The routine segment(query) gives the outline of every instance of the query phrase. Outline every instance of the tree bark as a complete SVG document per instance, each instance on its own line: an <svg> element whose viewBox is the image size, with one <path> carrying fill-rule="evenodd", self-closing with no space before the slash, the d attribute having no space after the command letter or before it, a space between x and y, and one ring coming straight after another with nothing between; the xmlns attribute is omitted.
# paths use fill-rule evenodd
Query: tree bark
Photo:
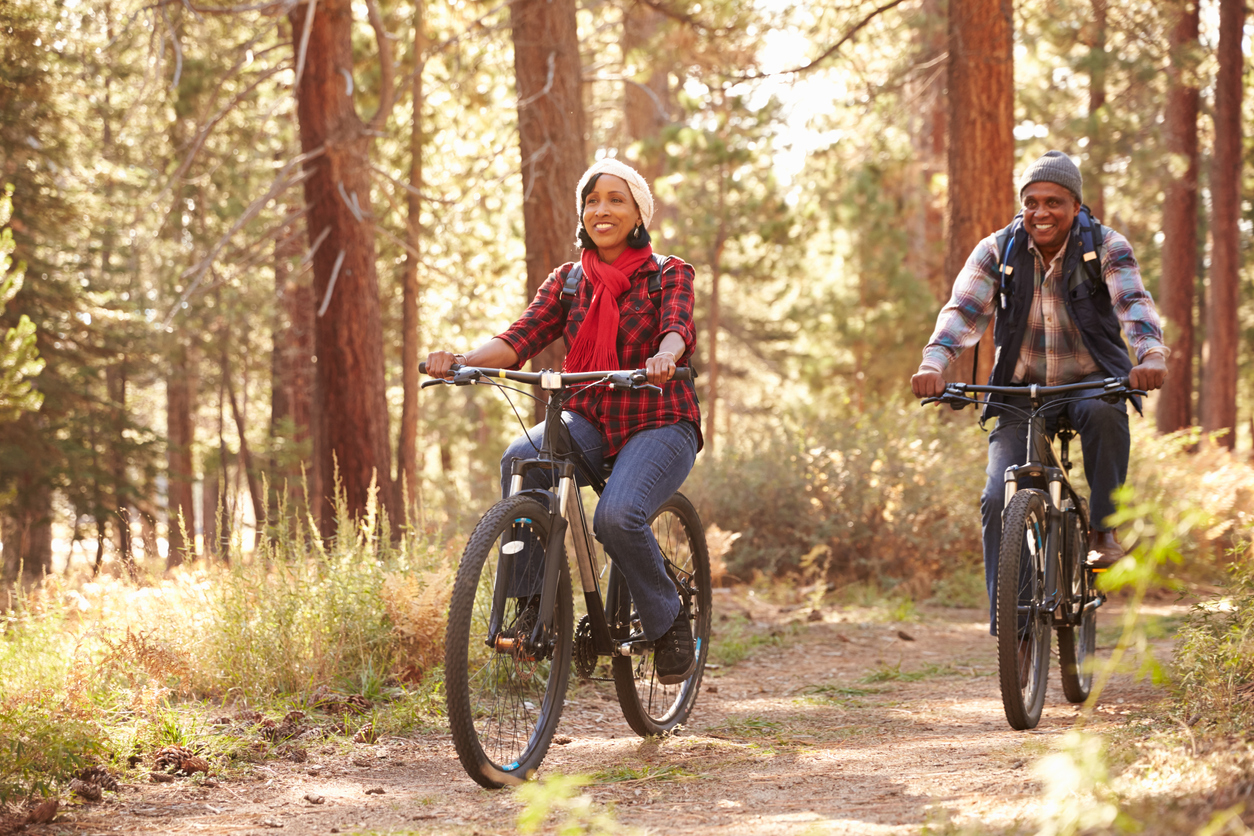
<svg viewBox="0 0 1254 836"><path fill-rule="evenodd" d="M118 537L119 556L128 577L134 581L138 576L134 556L130 514L131 489L124 446L120 436L126 422L126 379L125 357L108 367L105 374L107 394L112 408L113 427L111 431L117 433L118 439L111 447L109 463L112 477L113 515Z"/></svg>
<svg viewBox="0 0 1254 836"><path fill-rule="evenodd" d="M250 495L255 524L254 551L259 547L266 519L266 500L263 494L246 434L246 421L236 396L227 347L229 343L229 332L225 330L221 358L221 372L225 381L227 395L240 443L240 467L244 473Z"/></svg>
<svg viewBox="0 0 1254 836"><path fill-rule="evenodd" d="M1086 201L1095 218L1101 219L1104 215L1104 165L1107 155L1102 119L1106 100L1107 32L1107 0L1092 0L1093 17L1090 43L1089 62L1090 79L1088 113L1088 169L1086 173L1084 189Z"/></svg>
<svg viewBox="0 0 1254 836"><path fill-rule="evenodd" d="M40 582L52 569L52 490L41 477L41 473L25 474L19 481L17 500L7 511L3 519L3 560L0 569L0 582L7 584L19 583L26 588Z"/></svg>
<svg viewBox="0 0 1254 836"><path fill-rule="evenodd" d="M511 6L511 23L514 54L524 201L523 207L527 278L526 302L531 300L552 270L575 257L576 205L575 188L586 165L584 108L582 98L581 67L574 0L520 0ZM565 349L559 340L532 359L531 369L560 369ZM535 404L535 420L543 420L544 404Z"/></svg>
<svg viewBox="0 0 1254 836"><path fill-rule="evenodd" d="M1164 236L1159 296L1165 339L1172 352L1168 365L1168 375L1157 400L1156 417L1157 430L1166 434L1192 425L1194 342L1194 301L1197 270L1198 130L1199 90L1195 73L1198 49L1199 11L1197 0L1175 0L1168 11L1171 16L1169 40L1171 58L1164 123L1167 177L1162 223Z"/></svg>
<svg viewBox="0 0 1254 836"><path fill-rule="evenodd" d="M1012 0L950 0L948 81L949 115L947 243L945 272L952 282L979 241L1010 221L1014 214L1013 65ZM976 350L964 353L946 372L949 380L985 381L991 371L994 355L991 324Z"/></svg>
<svg viewBox="0 0 1254 836"><path fill-rule="evenodd" d="M409 246L402 278L402 412L397 455L397 476L394 506L403 516L402 521L408 522L411 510L415 505L418 487L418 429L420 416L419 341L419 305L421 288L418 274L421 237L421 202L419 195L423 187L423 151L425 136L422 127L425 104L423 73L428 42L425 31L424 0L415 2L414 39L415 66L412 84L413 112L410 135L410 189L407 193L407 215L406 242Z"/></svg>
<svg viewBox="0 0 1254 836"><path fill-rule="evenodd" d="M1234 449L1237 420L1237 392L1239 340L1240 232L1242 166L1242 108L1244 59L1242 45L1245 17L1245 0L1220 0L1220 33L1215 100L1215 137L1210 186L1212 198L1212 238L1211 273L1206 306L1206 342L1202 367L1201 425L1205 433L1226 431L1218 443Z"/></svg>
<svg viewBox="0 0 1254 836"><path fill-rule="evenodd" d="M924 0L920 9L920 19L915 34L917 52L915 63L927 68L909 82L907 95L915 104L908 116L912 149L911 178L913 197L907 221L910 231L905 259L909 270L929 288L939 305L947 301L952 280L945 272L944 208L933 192L932 185L937 175L946 172L947 98L944 85L947 56L945 13L939 0Z"/></svg>
<svg viewBox="0 0 1254 836"><path fill-rule="evenodd" d="M304 252L299 222L277 232L275 246L276 322L273 339L270 437L279 440L284 423L289 421L292 433L283 460L271 459L272 487L276 500L281 493L295 504L295 514L300 515L313 508L311 498L321 496L321 487L317 480L320 468L300 466L309 463L315 368L313 361L316 302L311 285L292 272L292 260Z"/></svg>
<svg viewBox="0 0 1254 836"><path fill-rule="evenodd" d="M391 506L391 455L385 387L381 315L375 261L375 235L370 209L369 151L371 147L370 128L359 118L352 101L352 16L350 0L326 0L294 6L290 14L298 52L305 33L306 14L314 8L297 96L302 151L313 156L306 164L305 196L308 207L307 226L311 245L326 230L331 230L314 257L314 295L319 306L315 332L319 429L314 456L323 481L321 525L325 535L333 534L335 519L331 474L337 473L349 513L357 517L367 510L372 484L378 487L377 499L385 511ZM390 55L379 61L390 74Z"/></svg>

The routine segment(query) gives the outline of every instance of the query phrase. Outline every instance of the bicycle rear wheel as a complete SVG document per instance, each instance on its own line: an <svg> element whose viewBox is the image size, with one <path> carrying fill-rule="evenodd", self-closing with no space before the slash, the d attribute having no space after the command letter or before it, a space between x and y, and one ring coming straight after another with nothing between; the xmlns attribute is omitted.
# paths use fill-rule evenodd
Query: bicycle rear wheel
<svg viewBox="0 0 1254 836"><path fill-rule="evenodd" d="M663 556L668 573L675 582L684 609L691 620L698 666L690 678L680 684L667 686L658 681L654 668L654 655L651 649L638 656L614 656L611 666L619 702L628 725L642 737L669 732L686 721L697 698L709 649L712 603L709 559L702 525L695 509L686 497L677 492L664 503L650 523ZM641 626L623 578L615 571L607 599L610 603L610 620L619 640L642 636Z"/></svg>
<svg viewBox="0 0 1254 836"><path fill-rule="evenodd" d="M1049 613L1043 608L1046 556L1046 512L1044 500L1037 491L1024 490L1015 494L1005 511L997 574L996 620L1000 685L1005 714L1012 729L1023 730L1034 728L1039 721L1045 696L1050 644Z"/></svg>
<svg viewBox="0 0 1254 836"><path fill-rule="evenodd" d="M547 507L532 497L514 496L497 503L485 514L470 537L461 560L450 605L445 650L445 685L450 729L460 761L469 775L479 784L492 790L531 776L547 753L561 713L569 674L572 640L572 599L569 572L564 553L548 556L561 561L551 635L537 647L530 646L529 636L537 620L544 560L522 560L532 548L544 549L553 520ZM504 603L500 629L493 631L490 621L498 583L509 584L501 597ZM498 554L511 554L516 568L510 579L498 579Z"/></svg>
<svg viewBox="0 0 1254 836"><path fill-rule="evenodd" d="M1073 509L1064 516L1064 563L1069 569L1069 613L1072 618L1078 617L1078 623L1059 625L1057 629L1062 686L1066 698L1073 703L1085 702L1091 692L1096 644L1096 609L1090 605L1095 597L1092 572L1086 566L1087 537L1081 515Z"/></svg>

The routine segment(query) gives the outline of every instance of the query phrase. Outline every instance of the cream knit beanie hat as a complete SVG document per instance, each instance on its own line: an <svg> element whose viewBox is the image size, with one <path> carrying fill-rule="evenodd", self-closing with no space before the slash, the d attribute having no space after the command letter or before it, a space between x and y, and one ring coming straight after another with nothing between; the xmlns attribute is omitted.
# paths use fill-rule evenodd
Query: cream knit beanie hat
<svg viewBox="0 0 1254 836"><path fill-rule="evenodd" d="M576 190L576 209L580 224L582 225L583 191L589 180L597 174L610 174L621 178L626 181L639 210L644 227L649 227L654 210L653 198L647 182L639 172L617 158L608 157L594 163L581 177Z"/></svg>

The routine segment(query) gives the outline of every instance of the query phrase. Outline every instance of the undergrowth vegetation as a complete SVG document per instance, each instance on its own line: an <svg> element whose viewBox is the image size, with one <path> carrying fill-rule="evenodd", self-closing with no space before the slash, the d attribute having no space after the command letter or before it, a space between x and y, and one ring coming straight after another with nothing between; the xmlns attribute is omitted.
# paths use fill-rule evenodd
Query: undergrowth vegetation
<svg viewBox="0 0 1254 836"><path fill-rule="evenodd" d="M742 581L785 573L821 573L832 579L870 581L887 589L906 582L915 598L926 597L931 582L957 568L979 564L978 497L983 485L984 436L970 411L947 421L913 403L888 405L849 416L786 415L766 423L745 425L718 458L705 458L697 465L684 490L693 498L705 522L737 535L724 559L731 574Z"/></svg>
<svg viewBox="0 0 1254 836"><path fill-rule="evenodd" d="M0 629L0 800L48 793L86 765L101 762L125 769L163 745L193 745L207 754L235 756L250 743L208 728L206 717L217 706L244 713L243 731L265 721L257 707L285 716L293 734L298 727L291 710L330 710L341 718L323 725L349 734L367 722L373 734L412 728L429 720L439 686L445 618L456 558L451 546L407 529L393 539L386 522L370 516L355 523L341 510L338 536L323 541L311 527L290 526L247 552L238 534L220 564L185 567L167 577L146 579L137 584L106 577L80 584L50 576L39 589L12 592ZM271 720L262 737L278 743L285 737ZM352 724L344 718L368 714Z"/></svg>

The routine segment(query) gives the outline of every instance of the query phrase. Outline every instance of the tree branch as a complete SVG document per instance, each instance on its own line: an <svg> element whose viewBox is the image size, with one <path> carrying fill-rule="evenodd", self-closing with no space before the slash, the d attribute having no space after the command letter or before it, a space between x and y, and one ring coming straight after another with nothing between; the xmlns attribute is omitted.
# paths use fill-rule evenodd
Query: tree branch
<svg viewBox="0 0 1254 836"><path fill-rule="evenodd" d="M836 53L843 45L849 41L862 29L878 16L901 4L904 0L888 0L890 1L872 11L843 35L838 41L827 48L817 57L805 65L790 69L767 73L762 73L733 77L737 81L745 81L766 78L779 75L802 74L814 69L821 63Z"/></svg>
<svg viewBox="0 0 1254 836"><path fill-rule="evenodd" d="M367 127L372 130L381 131L394 106L394 81L395 69L393 65L392 47L385 28L376 0L365 0L370 24L375 34L379 54L380 72L380 84L378 109L368 122Z"/></svg>

